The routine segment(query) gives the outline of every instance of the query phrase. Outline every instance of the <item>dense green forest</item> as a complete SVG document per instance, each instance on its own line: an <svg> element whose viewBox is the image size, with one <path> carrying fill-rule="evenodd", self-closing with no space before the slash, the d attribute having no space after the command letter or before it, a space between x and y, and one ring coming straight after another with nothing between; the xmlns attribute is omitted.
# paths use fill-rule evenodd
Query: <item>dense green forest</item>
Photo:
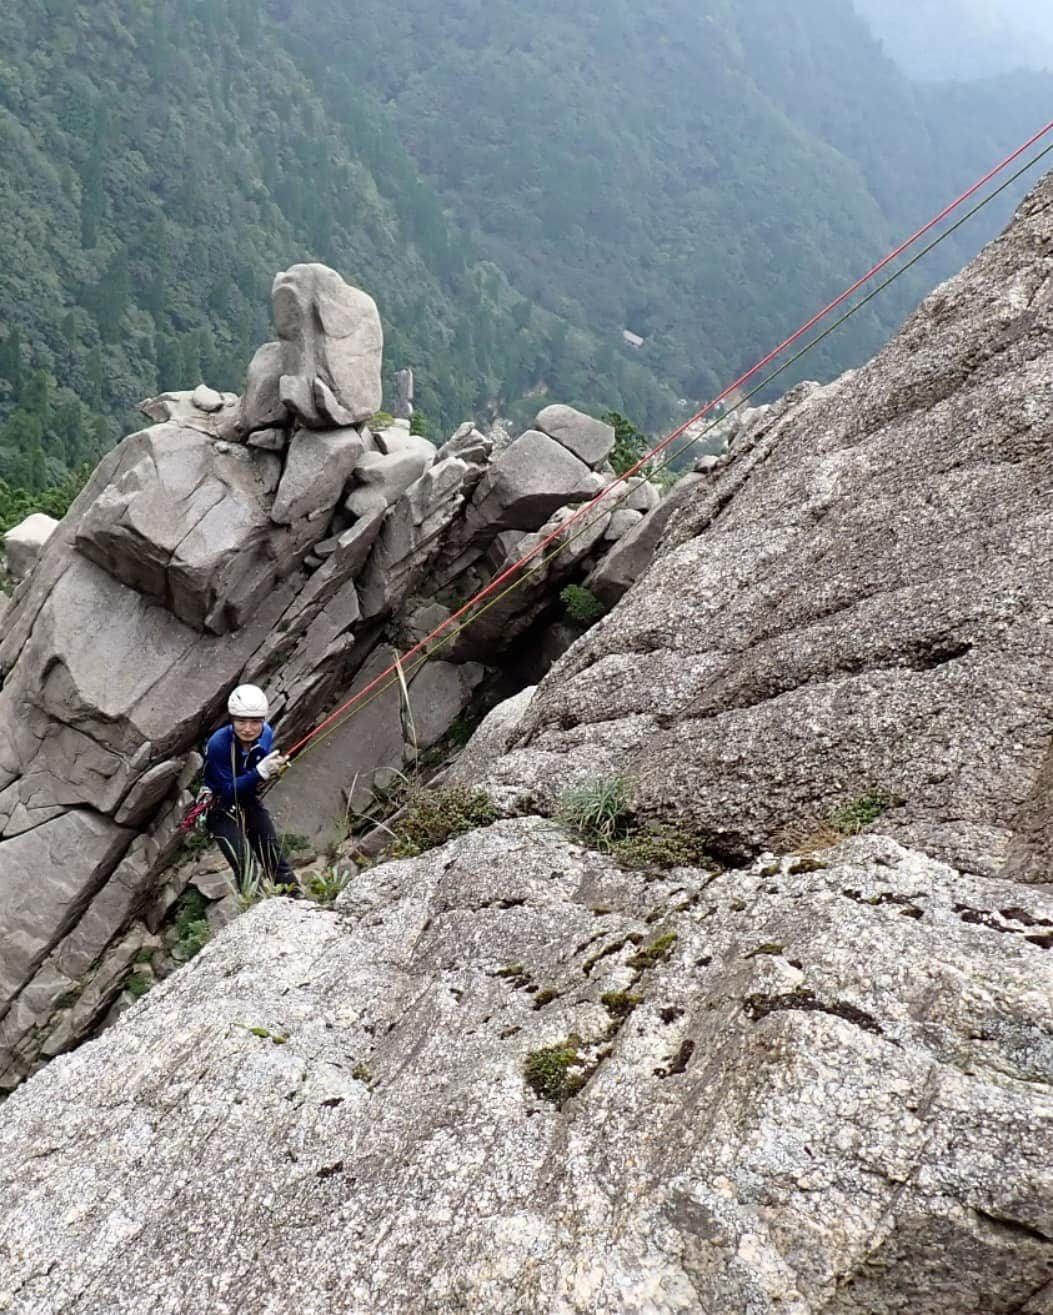
<svg viewBox="0 0 1053 1315"><path fill-rule="evenodd" d="M237 390L252 350L269 337L272 276L295 261L321 259L376 295L386 327L388 372L413 365L420 404L441 431L470 415L527 417L542 394L599 412L613 408L652 430L712 393L1046 117L1053 79L1040 74L936 86L911 83L846 0L598 0L434 0L94 0L27 0L0 13L0 170L6 251L0 281L0 501L23 507L26 491L39 502L135 424L143 396L200 382ZM964 262L1008 215L1005 204L963 233L812 357L799 372L826 377L870 354L932 283ZM622 341L625 328L645 339L639 350Z"/></svg>
<svg viewBox="0 0 1053 1315"><path fill-rule="evenodd" d="M909 83L847 0L580 0L572 8L557 0L356 0L353 12L340 0L306 0L288 6L288 24L312 45L315 60L334 79L351 78L388 109L407 148L477 244L523 290L542 304L606 337L623 325L647 339L641 355L683 395L699 397L735 375L816 306L1048 118L1053 79L1039 77L936 90ZM825 376L870 353L936 279L959 267L1008 216L1005 206L828 344L806 367Z"/></svg>
<svg viewBox="0 0 1053 1315"><path fill-rule="evenodd" d="M29 0L0 12L0 184L4 213L4 258L0 284L0 479L34 492L61 480L68 468L97 458L124 431L143 422L134 409L146 395L205 382L237 390L252 351L270 336L270 285L276 272L299 260L322 259L377 296L385 323L388 371L413 364L422 405L441 428L545 387L583 403L593 395L598 341L516 293L498 268L474 258L378 110L348 83L337 93L321 96L257 0ZM674 399L645 364L622 352L609 361L595 394L661 417Z"/></svg>

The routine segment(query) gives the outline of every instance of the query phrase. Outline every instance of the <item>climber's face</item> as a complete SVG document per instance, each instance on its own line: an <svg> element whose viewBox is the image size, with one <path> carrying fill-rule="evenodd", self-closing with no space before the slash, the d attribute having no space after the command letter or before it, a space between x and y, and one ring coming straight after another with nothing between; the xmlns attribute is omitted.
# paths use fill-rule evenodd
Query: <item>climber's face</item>
<svg viewBox="0 0 1053 1315"><path fill-rule="evenodd" d="M232 722L235 735L241 744L251 746L260 738L264 725L263 719L257 718L234 718Z"/></svg>

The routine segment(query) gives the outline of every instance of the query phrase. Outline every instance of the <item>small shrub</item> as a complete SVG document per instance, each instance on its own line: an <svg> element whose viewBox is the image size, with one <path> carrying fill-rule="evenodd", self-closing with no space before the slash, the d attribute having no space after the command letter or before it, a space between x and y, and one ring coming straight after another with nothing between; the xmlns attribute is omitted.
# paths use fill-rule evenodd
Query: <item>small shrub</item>
<svg viewBox="0 0 1053 1315"><path fill-rule="evenodd" d="M281 838L282 848L286 855L312 849L311 842L307 836L293 832L284 832Z"/></svg>
<svg viewBox="0 0 1053 1315"><path fill-rule="evenodd" d="M395 418L391 413L382 410L373 414L368 423L368 427L374 431L383 430L392 426Z"/></svg>
<svg viewBox="0 0 1053 1315"><path fill-rule="evenodd" d="M310 874L307 884L307 893L312 900L329 908L347 887L356 873L346 869L342 871L329 867L320 872Z"/></svg>
<svg viewBox="0 0 1053 1315"><path fill-rule="evenodd" d="M872 788L863 795L846 803L831 813L828 819L829 825L840 835L854 835L859 833L889 809L903 803L902 799L880 789Z"/></svg>
<svg viewBox="0 0 1053 1315"><path fill-rule="evenodd" d="M533 1009L538 1010L559 998L559 994L554 988L546 987L538 991L534 998Z"/></svg>
<svg viewBox="0 0 1053 1315"><path fill-rule="evenodd" d="M176 939L176 957L184 962L196 955L212 938L212 929L205 914L210 902L192 886L187 887L176 902L174 923Z"/></svg>
<svg viewBox="0 0 1053 1315"><path fill-rule="evenodd" d="M647 948L639 951L627 961L628 966L642 971L651 968L668 956L677 940L677 933L671 932L658 938Z"/></svg>
<svg viewBox="0 0 1053 1315"><path fill-rule="evenodd" d="M136 1000L147 994L155 983L152 979L143 974L131 973L125 982L125 988Z"/></svg>
<svg viewBox="0 0 1053 1315"><path fill-rule="evenodd" d="M410 431L411 435L427 438L431 438L432 425L428 416L423 412L415 409L410 418Z"/></svg>
<svg viewBox="0 0 1053 1315"><path fill-rule="evenodd" d="M586 1079L583 1063L579 1056L580 1037L572 1036L561 1044L537 1050L528 1055L524 1067L524 1075L527 1083L537 1095L555 1104L560 1104L581 1089ZM576 1068L582 1070L577 1073L570 1071Z"/></svg>
<svg viewBox="0 0 1053 1315"><path fill-rule="evenodd" d="M656 869L665 870L676 867L713 868L712 862L707 856L701 839L664 824L653 824L633 832L610 845L610 853L620 864L633 869Z"/></svg>
<svg viewBox="0 0 1053 1315"><path fill-rule="evenodd" d="M485 792L461 784L436 790L417 790L411 794L408 807L397 825L396 841L389 854L395 858L413 857L444 844L451 839L492 823L498 819L498 814Z"/></svg>
<svg viewBox="0 0 1053 1315"><path fill-rule="evenodd" d="M561 824L587 844L605 848L628 833L631 814L627 783L621 776L594 778L564 790L559 798L556 815Z"/></svg>
<svg viewBox="0 0 1053 1315"><path fill-rule="evenodd" d="M560 598L564 605L566 617L573 622L585 626L590 626L606 614L607 608L595 594L580 585L572 584L565 587L560 594Z"/></svg>
<svg viewBox="0 0 1053 1315"><path fill-rule="evenodd" d="M601 997L601 1002L613 1018L624 1021L643 1001L643 997L626 991L614 991L605 993Z"/></svg>

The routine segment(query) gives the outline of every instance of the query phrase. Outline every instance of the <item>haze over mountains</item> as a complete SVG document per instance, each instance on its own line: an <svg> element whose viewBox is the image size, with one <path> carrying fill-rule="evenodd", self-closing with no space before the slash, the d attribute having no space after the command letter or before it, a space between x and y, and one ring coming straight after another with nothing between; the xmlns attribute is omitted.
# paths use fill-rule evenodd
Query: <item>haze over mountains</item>
<svg viewBox="0 0 1053 1315"><path fill-rule="evenodd" d="M0 15L0 169L7 255L0 278L0 479L37 493L132 426L140 398L200 381L237 390L251 345L266 336L272 275L296 261L322 259L377 296L388 337L387 367L414 366L420 405L440 430L469 415L527 417L544 395L597 411L614 408L655 429L707 397L1048 117L1053 77L1036 71L941 84L911 80L848 0L580 0L571 16L558 0L230 0L94 0L31 0ZM960 266L1009 216L1005 198L811 357L799 372L827 378L872 352L931 284ZM976 54L992 45L963 19L950 27ZM925 4L914 7L914 51L926 42ZM624 329L645 340L639 350L624 342Z"/></svg>
<svg viewBox="0 0 1053 1315"><path fill-rule="evenodd" d="M1053 69L1053 8L1044 0L853 0L858 11L864 16L890 53L910 75L922 78L947 79L979 77L1022 69Z"/></svg>

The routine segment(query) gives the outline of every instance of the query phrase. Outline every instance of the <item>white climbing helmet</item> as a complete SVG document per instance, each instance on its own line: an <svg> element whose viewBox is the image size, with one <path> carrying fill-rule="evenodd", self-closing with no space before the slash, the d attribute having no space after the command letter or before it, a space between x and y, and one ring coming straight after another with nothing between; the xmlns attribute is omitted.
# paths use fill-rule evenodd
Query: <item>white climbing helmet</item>
<svg viewBox="0 0 1053 1315"><path fill-rule="evenodd" d="M228 713L233 718L258 719L266 719L268 712L268 703L266 695L259 687L251 685L243 685L236 688L231 694L228 700Z"/></svg>

